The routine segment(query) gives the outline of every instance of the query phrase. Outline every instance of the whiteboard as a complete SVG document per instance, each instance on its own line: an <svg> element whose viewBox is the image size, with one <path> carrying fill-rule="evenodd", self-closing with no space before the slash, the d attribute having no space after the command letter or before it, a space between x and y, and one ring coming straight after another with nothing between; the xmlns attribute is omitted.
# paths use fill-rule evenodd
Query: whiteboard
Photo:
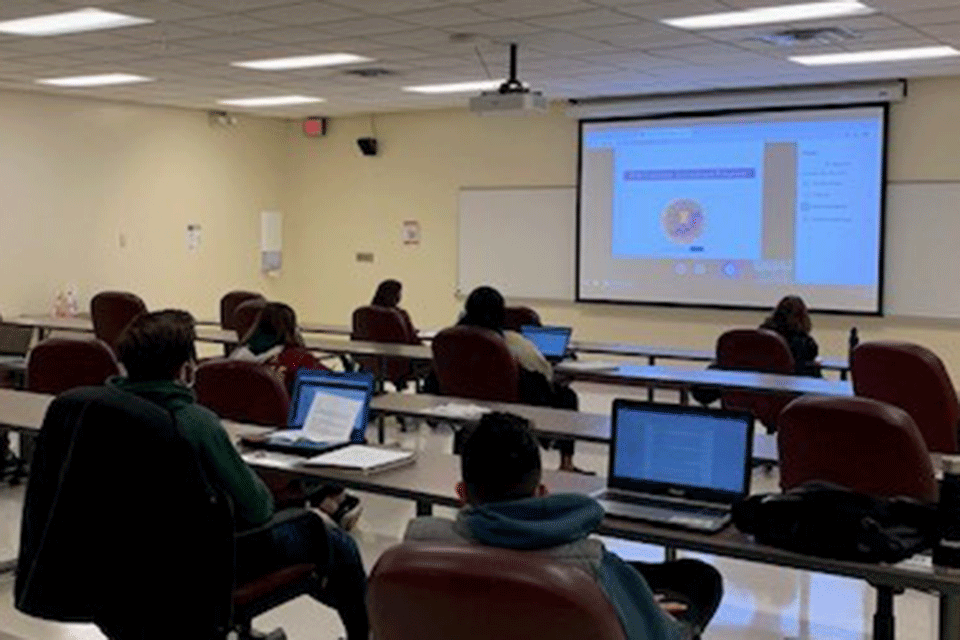
<svg viewBox="0 0 960 640"><path fill-rule="evenodd" d="M950 182L888 183L885 236L884 310L886 314L930 318L960 319L960 286L957 282L960 271L960 183Z"/></svg>
<svg viewBox="0 0 960 640"><path fill-rule="evenodd" d="M574 296L575 263L576 191L575 187L542 187L538 188L462 188L459 194L458 273L458 293L465 296L478 285L495 286L505 297L518 298L572 301Z"/></svg>

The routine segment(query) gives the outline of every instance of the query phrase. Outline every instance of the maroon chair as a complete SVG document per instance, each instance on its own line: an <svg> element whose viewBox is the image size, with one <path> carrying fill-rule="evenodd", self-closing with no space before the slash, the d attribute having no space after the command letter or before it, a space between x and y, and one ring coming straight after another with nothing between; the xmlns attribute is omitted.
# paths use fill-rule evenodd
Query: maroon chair
<svg viewBox="0 0 960 640"><path fill-rule="evenodd" d="M789 375L793 375L795 370L793 356L784 338L775 332L764 329L735 329L726 332L719 337L716 347L716 364L718 369L725 370L751 371ZM793 394L774 394L739 392L724 392L721 396L721 404L723 408L750 412L764 425L770 434L777 430L777 418L784 407L797 396Z"/></svg>
<svg viewBox="0 0 960 640"><path fill-rule="evenodd" d="M521 306L515 307L505 307L504 328L514 331L519 332L524 325L543 326L538 313L530 307Z"/></svg>
<svg viewBox="0 0 960 640"><path fill-rule="evenodd" d="M258 363L220 359L206 361L197 366L195 388L198 403L210 409L222 418L239 422L282 427L287 421L290 399L289 394L283 383L271 369Z"/></svg>
<svg viewBox="0 0 960 640"><path fill-rule="evenodd" d="M368 605L372 635L379 640L487 640L493 638L500 640L566 640L572 638L589 638L593 640L626 640L617 612L592 576L579 567L560 562L545 554L527 551L514 551L475 545L455 545L406 543L391 548L382 554L371 572L368 589Z"/></svg>
<svg viewBox="0 0 960 640"><path fill-rule="evenodd" d="M287 424L290 396L284 384L272 369L257 363L221 359L205 361L198 366L194 388L199 404L211 410L221 418L243 423L280 427ZM263 469L256 470L273 495L277 508L302 507L307 499L302 481L281 473Z"/></svg>
<svg viewBox="0 0 960 640"><path fill-rule="evenodd" d="M102 385L106 379L120 373L120 367L111 349L105 342L96 339L82 340L51 338L40 342L32 348L27 357L26 374L26 389L37 393L58 394L76 387Z"/></svg>
<svg viewBox="0 0 960 640"><path fill-rule="evenodd" d="M778 441L781 488L787 490L810 480L825 481L845 486L857 492L880 497L905 496L929 503L938 501L938 489L929 453L916 424L906 412L892 405L866 398L834 398L803 396L790 403L780 415ZM888 585L873 585L878 590L872 637L881 640L892 640L894 625L894 595L897 590Z"/></svg>
<svg viewBox="0 0 960 640"><path fill-rule="evenodd" d="M95 336L113 348L119 336L132 320L141 314L147 312L147 308L142 299L133 293L112 291L107 291L96 294L92 299L90 305L92 322Z"/></svg>
<svg viewBox="0 0 960 640"><path fill-rule="evenodd" d="M398 310L394 308L370 305L358 308L352 313L352 324L351 339L375 342L403 344L420 344L419 338L413 334ZM386 370L381 377L379 358L367 356L358 356L353 359L359 364L362 370L371 372L377 377L391 381L399 388L404 387L409 380L416 376L411 361L406 358L390 358L386 360Z"/></svg>
<svg viewBox="0 0 960 640"><path fill-rule="evenodd" d="M438 379L441 394L458 397L501 402L519 402L519 372L517 363L500 335L493 331L476 327L456 326L439 331L432 342L432 349L434 369Z"/></svg>
<svg viewBox="0 0 960 640"><path fill-rule="evenodd" d="M930 456L915 423L906 412L892 405L865 398L833 398L805 396L792 401L780 414L778 440L781 487L786 490L810 480L830 481L875 496L908 496L927 502L937 501L937 488Z"/></svg>
<svg viewBox="0 0 960 640"><path fill-rule="evenodd" d="M235 329L234 322L234 312L238 305L250 300L258 300L266 303L265 299L260 293L238 290L228 292L220 299L220 325L222 329L229 330Z"/></svg>
<svg viewBox="0 0 960 640"><path fill-rule="evenodd" d="M948 372L939 357L927 348L915 344L892 341L873 341L862 343L854 349L851 359L851 373L855 395L887 402L906 411L916 424L930 452L955 453L959 450L957 431L960 424L960 403Z"/></svg>
<svg viewBox="0 0 960 640"><path fill-rule="evenodd" d="M238 341L242 341L256 322L262 310L266 304L266 299L251 299L241 303L234 309L232 323L238 337Z"/></svg>

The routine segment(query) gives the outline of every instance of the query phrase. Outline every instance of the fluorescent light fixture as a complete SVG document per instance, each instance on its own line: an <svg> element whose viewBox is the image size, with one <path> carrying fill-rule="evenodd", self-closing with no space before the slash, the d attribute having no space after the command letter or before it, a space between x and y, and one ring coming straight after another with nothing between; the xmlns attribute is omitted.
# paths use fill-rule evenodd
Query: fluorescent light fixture
<svg viewBox="0 0 960 640"><path fill-rule="evenodd" d="M409 86L403 88L404 91L417 93L430 94L462 93L494 90L499 88L503 84L504 80L495 80L472 81L442 84Z"/></svg>
<svg viewBox="0 0 960 640"><path fill-rule="evenodd" d="M0 22L0 33L29 36L51 36L139 25L150 23L154 20L91 8L86 8L78 10L4 21Z"/></svg>
<svg viewBox="0 0 960 640"><path fill-rule="evenodd" d="M793 62L804 65L813 66L874 63L933 59L959 56L960 51L950 46L934 46L930 47L909 48L838 53L794 56L788 59Z"/></svg>
<svg viewBox="0 0 960 640"><path fill-rule="evenodd" d="M874 13L873 9L856 0L841 0L756 8L746 10L698 15L661 20L663 24L682 29L715 29L820 19L866 15Z"/></svg>
<svg viewBox="0 0 960 640"><path fill-rule="evenodd" d="M342 65L369 62L374 59L354 54L346 53L329 53L323 54L255 60L238 62L233 62L232 66L261 70L284 70Z"/></svg>
<svg viewBox="0 0 960 640"><path fill-rule="evenodd" d="M220 100L219 104L238 107L258 107L281 106L288 106L324 102L325 100L321 98L311 97L296 95L288 95L286 96L277 96L248 98L230 99Z"/></svg>
<svg viewBox="0 0 960 640"><path fill-rule="evenodd" d="M84 87L105 86L136 83L149 82L154 80L151 78L132 74L120 73L110 73L97 75L75 76L54 78L40 79L35 82L42 84L63 87Z"/></svg>

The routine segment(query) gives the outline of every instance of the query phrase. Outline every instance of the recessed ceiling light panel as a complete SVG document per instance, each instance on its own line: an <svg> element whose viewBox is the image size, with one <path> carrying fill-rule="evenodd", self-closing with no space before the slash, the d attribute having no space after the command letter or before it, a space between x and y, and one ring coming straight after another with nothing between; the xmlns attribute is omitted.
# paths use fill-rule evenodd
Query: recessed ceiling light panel
<svg viewBox="0 0 960 640"><path fill-rule="evenodd" d="M856 0L818 2L756 8L746 10L699 15L666 19L661 21L666 25L678 28L691 30L728 28L778 23L868 15L875 12L872 8Z"/></svg>
<svg viewBox="0 0 960 640"><path fill-rule="evenodd" d="M321 54L234 62L233 66L259 70L282 70L321 67L370 62L371 58L349 53L329 53Z"/></svg>
<svg viewBox="0 0 960 640"><path fill-rule="evenodd" d="M40 79L35 82L42 84L61 87L74 88L116 85L148 82L154 79L138 75L123 73L104 74Z"/></svg>
<svg viewBox="0 0 960 640"><path fill-rule="evenodd" d="M93 8L87 8L72 11L4 21L0 22L0 33L28 36L51 36L140 25L151 23L154 20Z"/></svg>
<svg viewBox="0 0 960 640"><path fill-rule="evenodd" d="M288 95L286 96L276 96L247 98L229 99L220 100L218 104L237 107L258 107L281 106L289 106L314 103L324 102L324 99L320 98L296 95Z"/></svg>
<svg viewBox="0 0 960 640"><path fill-rule="evenodd" d="M793 56L788 59L796 63L809 66L842 65L925 60L960 56L960 51L950 46L935 46L931 47L908 48L824 54Z"/></svg>
<svg viewBox="0 0 960 640"><path fill-rule="evenodd" d="M472 81L441 84L409 86L403 88L404 91L417 93L428 94L467 93L479 91L488 91L497 89L503 84L504 80L494 80Z"/></svg>

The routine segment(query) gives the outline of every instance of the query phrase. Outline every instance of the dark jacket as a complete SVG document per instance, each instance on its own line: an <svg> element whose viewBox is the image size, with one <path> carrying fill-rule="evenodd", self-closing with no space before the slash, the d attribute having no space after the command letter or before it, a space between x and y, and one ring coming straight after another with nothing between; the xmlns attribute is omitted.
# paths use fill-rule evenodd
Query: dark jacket
<svg viewBox="0 0 960 640"><path fill-rule="evenodd" d="M661 610L644 578L634 569L606 549L600 541L588 537L599 525L604 513L599 504L590 497L570 494L558 494L540 498L535 498L465 507L458 513L456 522L440 518L416 518L408 527L404 540L413 540L470 543L520 550L544 550L557 559L579 566L595 578L617 612L628 640L676 640L689 636L689 628L675 620Z"/></svg>
<svg viewBox="0 0 960 640"><path fill-rule="evenodd" d="M142 640L176 637L192 639L222 637L229 619L233 561L233 531L228 503L207 483L199 461L168 412L154 404L110 387L79 388L61 395L51 404L38 437L24 503L14 602L21 612L49 620L94 622L111 637Z"/></svg>
<svg viewBox="0 0 960 640"><path fill-rule="evenodd" d="M218 417L211 411L196 404L196 396L192 390L175 381L132 382L122 377L115 377L108 381L108 385L134 394L153 403L176 417L178 425L198 456L210 481L233 501L237 527L241 529L265 523L274 513L274 503L270 492L264 483L242 459L223 428Z"/></svg>

